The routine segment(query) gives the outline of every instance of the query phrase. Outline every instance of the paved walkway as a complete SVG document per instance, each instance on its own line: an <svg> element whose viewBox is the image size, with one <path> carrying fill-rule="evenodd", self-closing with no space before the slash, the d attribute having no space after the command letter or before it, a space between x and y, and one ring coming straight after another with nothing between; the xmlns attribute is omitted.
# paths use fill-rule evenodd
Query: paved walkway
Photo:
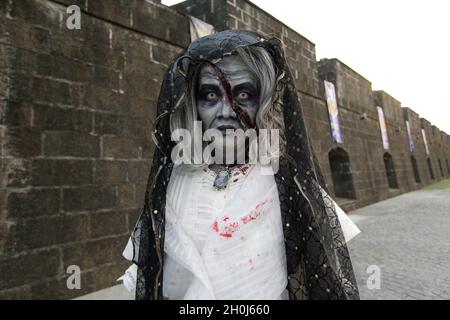
<svg viewBox="0 0 450 320"><path fill-rule="evenodd" d="M450 299L450 189L445 190L422 190L409 193L368 206L351 212L350 216L363 232L348 244L362 299ZM375 272L367 268L372 265L378 266L380 271L380 289L368 289L367 280Z"/></svg>
<svg viewBox="0 0 450 320"><path fill-rule="evenodd" d="M361 299L450 299L450 189L445 190L420 190L398 196L351 212L349 216L358 226L362 232L348 244L359 287ZM132 295L127 292L122 285L120 285L84 296L79 299L131 299ZM367 285L368 278L373 279L375 269L369 269L370 273L366 272L370 266L376 266L380 272L380 289L369 289Z"/></svg>

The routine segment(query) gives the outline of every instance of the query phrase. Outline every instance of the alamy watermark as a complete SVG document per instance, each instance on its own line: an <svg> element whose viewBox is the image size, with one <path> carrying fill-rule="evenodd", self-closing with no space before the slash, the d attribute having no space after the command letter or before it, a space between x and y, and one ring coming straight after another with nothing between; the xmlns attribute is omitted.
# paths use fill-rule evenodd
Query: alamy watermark
<svg viewBox="0 0 450 320"><path fill-rule="evenodd" d="M245 131L241 129L228 129L224 130L210 129L202 132L202 121L194 121L193 133L186 129L177 129L172 131L171 140L177 142L171 153L171 159L175 165L184 164L226 164L261 164L262 166L271 167L272 173L276 173L279 168L280 144L279 129L249 129Z"/></svg>
<svg viewBox="0 0 450 320"><path fill-rule="evenodd" d="M375 265L371 265L366 269L366 273L370 274L366 282L366 285L369 290L377 290L381 289L381 270L379 266Z"/></svg>
<svg viewBox="0 0 450 320"><path fill-rule="evenodd" d="M69 16L66 20L66 27L70 30L80 30L81 28L81 11L78 5L70 5L66 10L67 14L69 14Z"/></svg>
<svg viewBox="0 0 450 320"><path fill-rule="evenodd" d="M77 290L81 289L81 270L79 266L77 265L71 265L67 267L66 273L71 275L66 279L66 285L69 290Z"/></svg>

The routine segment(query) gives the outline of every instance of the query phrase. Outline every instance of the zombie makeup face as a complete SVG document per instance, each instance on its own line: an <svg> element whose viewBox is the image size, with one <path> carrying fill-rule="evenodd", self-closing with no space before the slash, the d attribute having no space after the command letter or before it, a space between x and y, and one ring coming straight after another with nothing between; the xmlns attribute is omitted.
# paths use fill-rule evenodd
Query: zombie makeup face
<svg viewBox="0 0 450 320"><path fill-rule="evenodd" d="M224 131L227 129L242 129L244 130L255 127L255 123L256 115L259 109L259 87L257 78L239 56L229 56L220 61L217 65L207 64L200 71L197 89L196 102L198 115L203 124L203 130L212 129L216 129Z"/></svg>

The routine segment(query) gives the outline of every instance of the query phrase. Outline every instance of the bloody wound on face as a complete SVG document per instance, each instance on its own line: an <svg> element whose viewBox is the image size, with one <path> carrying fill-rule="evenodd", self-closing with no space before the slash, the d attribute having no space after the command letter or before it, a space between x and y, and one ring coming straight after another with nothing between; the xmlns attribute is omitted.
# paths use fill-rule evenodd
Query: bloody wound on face
<svg viewBox="0 0 450 320"><path fill-rule="evenodd" d="M213 69L214 73L218 78L221 85L225 92L225 98L233 110L236 114L239 120L248 128L254 128L254 125L249 115L246 110L237 104L233 97L232 93L231 86L226 78L226 77L222 70L216 65L212 63L209 63Z"/></svg>

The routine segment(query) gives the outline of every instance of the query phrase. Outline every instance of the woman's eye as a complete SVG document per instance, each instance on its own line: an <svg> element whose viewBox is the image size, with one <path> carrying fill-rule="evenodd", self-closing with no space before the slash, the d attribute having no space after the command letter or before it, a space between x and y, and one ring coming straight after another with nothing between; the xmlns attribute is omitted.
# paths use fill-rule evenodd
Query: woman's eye
<svg viewBox="0 0 450 320"><path fill-rule="evenodd" d="M205 97L207 99L205 100L212 101L216 101L218 98L217 94L213 92L208 92Z"/></svg>
<svg viewBox="0 0 450 320"><path fill-rule="evenodd" d="M246 92L241 92L239 93L237 98L240 100L245 100L249 98L249 94Z"/></svg>

